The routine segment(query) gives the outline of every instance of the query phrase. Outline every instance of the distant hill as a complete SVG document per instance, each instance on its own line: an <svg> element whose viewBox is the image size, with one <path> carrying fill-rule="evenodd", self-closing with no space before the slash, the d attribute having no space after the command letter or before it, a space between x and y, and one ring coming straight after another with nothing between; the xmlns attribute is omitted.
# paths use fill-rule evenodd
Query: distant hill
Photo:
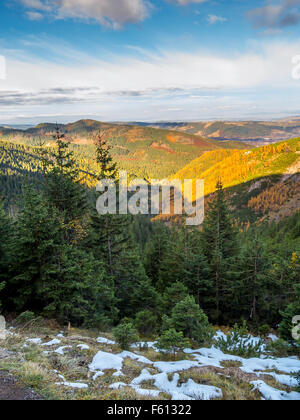
<svg viewBox="0 0 300 420"><path fill-rule="evenodd" d="M277 220L300 209L300 138L265 146L247 151L231 150L212 151L204 154L192 162L173 176L174 179L205 179L205 194L207 198L215 191L217 182L221 180L225 189L235 215L245 221L252 221L268 217L273 220Z"/></svg>
<svg viewBox="0 0 300 420"><path fill-rule="evenodd" d="M242 143L235 141L220 142L216 140L193 134L157 128L105 123L93 120L82 120L69 124L60 124L59 128L80 154L88 159L92 160L94 155L93 138L96 132L101 131L111 146L113 156L121 168L142 176L161 178L168 177L186 165L192 160L207 151L222 149L245 149L249 147ZM50 147L57 124L45 123L23 130L0 127L0 137L4 140L33 146L38 144L41 140Z"/></svg>
<svg viewBox="0 0 300 420"><path fill-rule="evenodd" d="M287 119L275 121L269 121L265 122L259 121L239 121L235 122L225 121L203 122L161 122L149 124L145 123L134 123L144 126L150 126L174 130L186 133L202 136L220 141L233 140L248 142L252 142L256 145L262 145L277 142L283 140L295 138L300 136L300 118L295 117Z"/></svg>

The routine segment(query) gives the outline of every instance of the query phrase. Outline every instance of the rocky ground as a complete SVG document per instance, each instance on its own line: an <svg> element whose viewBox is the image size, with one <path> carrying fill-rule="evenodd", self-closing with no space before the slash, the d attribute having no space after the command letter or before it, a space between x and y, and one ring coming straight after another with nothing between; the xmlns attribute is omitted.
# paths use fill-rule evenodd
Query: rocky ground
<svg viewBox="0 0 300 420"><path fill-rule="evenodd" d="M11 374L4 372L0 372L0 400L42 400L43 398L37 393L30 389L22 387L18 382L16 378L14 378Z"/></svg>

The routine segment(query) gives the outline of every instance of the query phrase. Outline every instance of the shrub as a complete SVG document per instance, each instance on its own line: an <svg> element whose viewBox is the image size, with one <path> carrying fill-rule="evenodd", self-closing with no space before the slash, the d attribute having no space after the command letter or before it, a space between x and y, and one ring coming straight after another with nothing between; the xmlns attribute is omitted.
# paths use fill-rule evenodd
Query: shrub
<svg viewBox="0 0 300 420"><path fill-rule="evenodd" d="M272 353L274 357L286 357L293 356L297 355L300 356L300 347L293 346L288 342L282 339L267 344L267 348L266 349L267 351Z"/></svg>
<svg viewBox="0 0 300 420"><path fill-rule="evenodd" d="M191 347L190 342L187 338L184 338L184 336L182 332L178 332L173 328L163 332L162 336L158 339L156 346L162 354L163 353L167 352L169 353L173 353L175 358L177 352L181 351L185 348L189 348Z"/></svg>
<svg viewBox="0 0 300 420"><path fill-rule="evenodd" d="M261 336L265 336L269 333L271 329L269 325L267 324L263 324L265 325L261 325L258 329L258 331Z"/></svg>
<svg viewBox="0 0 300 420"><path fill-rule="evenodd" d="M298 390L300 393L300 370L296 375L295 373L295 377L298 382L297 392Z"/></svg>
<svg viewBox="0 0 300 420"><path fill-rule="evenodd" d="M202 310L193 297L188 296L176 305L172 311L171 320L170 322L172 326L176 331L181 332L187 337L193 340L199 344L202 343L210 344L214 335L214 331L208 320L208 318Z"/></svg>
<svg viewBox="0 0 300 420"><path fill-rule="evenodd" d="M155 330L157 326L157 317L149 310L145 310L138 313L137 313L135 321L135 325L140 334L142 334L146 336L151 336Z"/></svg>
<svg viewBox="0 0 300 420"><path fill-rule="evenodd" d="M20 326L34 322L37 318L35 314L34 313L30 311L27 311L22 313L14 320L15 325ZM39 320L42 320L40 319L42 318L38 317Z"/></svg>
<svg viewBox="0 0 300 420"><path fill-rule="evenodd" d="M121 349L125 350L129 349L130 345L137 343L139 341L139 337L137 331L134 327L132 323L121 323L113 330L113 334L116 341L121 348Z"/></svg>
<svg viewBox="0 0 300 420"><path fill-rule="evenodd" d="M253 338L251 335L241 335L240 330L236 325L235 328L226 338L222 337L216 340L216 345L219 349L225 353L233 354L238 356L251 358L252 357L259 357L262 352L262 347L265 341L260 340L256 343L252 342Z"/></svg>

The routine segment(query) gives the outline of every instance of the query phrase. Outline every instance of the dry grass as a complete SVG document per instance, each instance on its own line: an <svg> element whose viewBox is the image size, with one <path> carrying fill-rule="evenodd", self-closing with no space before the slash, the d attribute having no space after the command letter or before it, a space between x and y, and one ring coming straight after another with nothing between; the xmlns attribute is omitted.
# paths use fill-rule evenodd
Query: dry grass
<svg viewBox="0 0 300 420"><path fill-rule="evenodd" d="M18 378L22 384L35 390L46 399L55 400L152 400L152 398L139 395L129 386L132 380L140 375L141 371L146 367L151 374L158 374L157 369L128 358L124 360L122 371L124 375L119 377L113 376L114 371L107 371L95 381L92 378L93 374L89 371L89 366L95 354L100 350L112 353L119 353L121 350L117 345L113 346L97 343L96 339L99 335L112 340L111 334L100 334L96 331L91 331L72 329L65 332L65 337L61 338L61 346L71 345L73 349L66 349L64 356L52 352L56 347L50 349L33 344L28 343L24 346L27 337L40 337L45 341L52 340L58 333L59 329L51 330L48 326L44 326L42 331L37 332L29 329L14 330L14 334L8 335L2 346L8 351L0 357L0 370L6 370ZM259 378L254 374L246 374L240 370L241 363L231 360L222 362L223 369L211 367L203 368L194 368L180 373L180 383L185 383L189 378L200 384L215 386L221 389L223 394L222 400L261 400L260 392L254 390L250 382L258 379L262 379L269 385L277 389L290 392L291 388L277 383L267 372ZM135 352L153 361L174 361L173 355L165 355L155 352L151 347L149 349ZM78 390L55 384L63 382L57 375L62 374L68 382L80 382L88 385L88 389ZM122 382L129 385L116 391L110 388L111 385L117 382ZM193 360L193 355L177 354L176 360ZM156 389L152 381L146 381L140 386L145 389ZM161 392L157 400L168 400L171 396ZM77 344L85 344L89 345L89 350L81 350L77 348ZM44 354L45 349L51 351L48 356Z"/></svg>

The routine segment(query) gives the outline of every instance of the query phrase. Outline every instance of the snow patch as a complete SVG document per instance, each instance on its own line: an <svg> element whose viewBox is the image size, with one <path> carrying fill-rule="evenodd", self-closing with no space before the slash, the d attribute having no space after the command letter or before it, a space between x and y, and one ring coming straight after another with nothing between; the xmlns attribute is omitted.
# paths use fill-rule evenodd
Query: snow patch
<svg viewBox="0 0 300 420"><path fill-rule="evenodd" d="M300 393L294 392L286 393L288 392L278 390L268 385L263 381L254 381L250 384L254 385L254 389L259 391L262 395L265 400L280 401L296 400L300 400Z"/></svg>

